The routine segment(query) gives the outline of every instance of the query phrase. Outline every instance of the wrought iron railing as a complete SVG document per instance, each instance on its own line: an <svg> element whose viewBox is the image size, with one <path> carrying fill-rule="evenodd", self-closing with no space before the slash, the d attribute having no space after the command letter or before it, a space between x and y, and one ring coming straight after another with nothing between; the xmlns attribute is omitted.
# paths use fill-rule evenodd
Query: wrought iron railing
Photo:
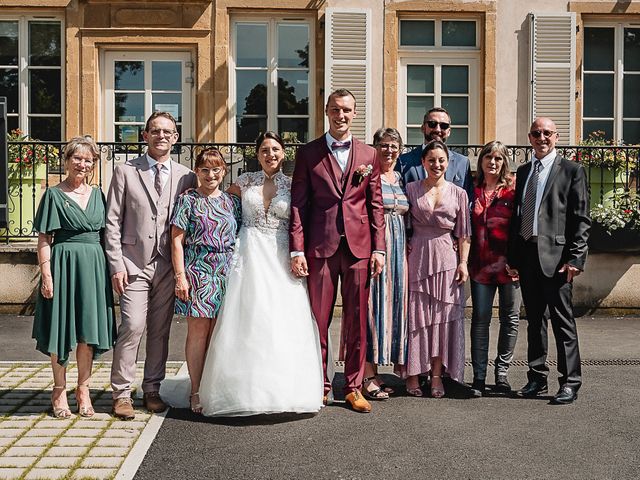
<svg viewBox="0 0 640 480"><path fill-rule="evenodd" d="M44 190L61 182L65 177L62 155L65 143L61 142L9 142L9 175L8 228L0 228L0 242L7 242L32 239L36 235L33 231L33 220L39 201ZM598 146L560 146L556 148L561 155L584 164L591 184L592 204L603 201L610 190L640 194L639 175L640 171L638 147ZM225 180L226 184L232 183L241 172L259 170L254 144L222 143L181 143L174 146L173 159L192 169L198 150L212 146L219 149L228 163L231 171ZM106 191L111 178L111 174L116 165L143 154L146 148L144 143L99 142L102 161L97 164L89 181ZM509 162L513 171L531 158L532 150L530 146L508 146ZM477 156L483 146L477 145L451 145L451 149L469 156L474 172L477 164ZM293 171L295 154L300 145L287 145L283 171L290 175ZM412 146L406 146L405 151L411 150ZM600 165L608 167L603 169Z"/></svg>

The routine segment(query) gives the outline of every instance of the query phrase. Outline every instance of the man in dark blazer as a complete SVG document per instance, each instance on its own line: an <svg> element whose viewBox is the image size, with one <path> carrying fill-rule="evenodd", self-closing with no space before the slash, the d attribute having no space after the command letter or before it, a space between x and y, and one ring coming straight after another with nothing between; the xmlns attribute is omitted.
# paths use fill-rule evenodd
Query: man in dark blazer
<svg viewBox="0 0 640 480"><path fill-rule="evenodd" d="M366 326L370 276L377 276L383 268L385 247L383 207L379 173L375 150L352 137L350 127L356 112L355 98L348 90L340 89L329 95L326 107L329 129L326 134L302 147L297 152L291 190L290 243L292 273L300 277L308 275L308 288L311 307L318 325L323 358L325 405L331 388L331 382L327 375L328 333L340 278L343 307L343 330L346 336L345 381L345 400L357 412L369 412L372 408L360 392L363 380L366 350Z"/></svg>
<svg viewBox="0 0 640 480"><path fill-rule="evenodd" d="M445 143L451 132L451 121L449 113L444 108L434 107L425 114L421 128L424 136L424 144L400 156L395 169L401 173L405 185L413 181L422 180L426 177L426 172L422 164L422 152L426 144L436 139ZM467 193L470 203L473 199L474 191L469 159L465 156L448 149L449 157L449 164L445 175L445 179L464 189Z"/></svg>
<svg viewBox="0 0 640 480"><path fill-rule="evenodd" d="M548 391L547 381L548 371L546 360L548 348L547 319L550 318L556 342L560 388L550 403L569 404L575 402L581 383L581 365L576 324L573 313L572 296L573 279L583 271L587 255L587 242L591 223L588 210L589 200L586 174L583 167L558 155L555 148L558 137L556 126L550 118L537 118L530 127L529 139L534 151L533 160L517 169L516 200L511 226L507 268L511 276L519 275L528 324L528 383L517 393L524 397L534 397Z"/></svg>

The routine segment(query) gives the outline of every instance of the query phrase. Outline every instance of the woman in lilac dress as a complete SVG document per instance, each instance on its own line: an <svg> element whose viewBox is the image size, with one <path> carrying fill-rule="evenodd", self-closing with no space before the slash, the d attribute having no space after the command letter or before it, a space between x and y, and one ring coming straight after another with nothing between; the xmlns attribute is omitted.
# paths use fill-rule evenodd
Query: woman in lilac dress
<svg viewBox="0 0 640 480"><path fill-rule="evenodd" d="M448 164L448 150L442 142L436 140L429 143L422 152L422 163L428 178L407 184L407 194L410 205L410 218L412 233L409 243L408 268L409 293L408 324L407 392L414 396L423 396L418 381L418 374L431 374L431 396L437 399L445 395L441 376L446 372L453 380L462 381L464 372L464 294L463 285L468 277L467 263L470 245L470 220L467 194L463 189L445 180L445 174Z"/></svg>

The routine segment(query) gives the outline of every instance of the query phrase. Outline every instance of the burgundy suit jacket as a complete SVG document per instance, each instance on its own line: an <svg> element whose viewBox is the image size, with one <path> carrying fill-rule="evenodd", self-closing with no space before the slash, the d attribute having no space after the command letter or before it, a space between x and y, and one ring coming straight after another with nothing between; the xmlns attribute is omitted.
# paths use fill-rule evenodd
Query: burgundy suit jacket
<svg viewBox="0 0 640 480"><path fill-rule="evenodd" d="M342 172L332 156L326 143L326 136L322 136L300 148L297 152L291 190L291 212L289 238L290 251L302 251L307 257L324 258L330 257L337 251L340 241L339 221L341 216L344 221L344 232L349 248L354 256L361 259L370 257L373 250L385 251L384 219L379 170L375 150L353 138L350 159L341 182ZM355 172L360 166L372 166L371 173L363 178Z"/></svg>

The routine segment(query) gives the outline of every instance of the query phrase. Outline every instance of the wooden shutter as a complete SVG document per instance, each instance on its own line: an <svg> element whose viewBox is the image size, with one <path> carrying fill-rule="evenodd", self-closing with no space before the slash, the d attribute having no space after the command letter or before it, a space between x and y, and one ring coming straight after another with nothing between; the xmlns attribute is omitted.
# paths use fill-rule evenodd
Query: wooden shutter
<svg viewBox="0 0 640 480"><path fill-rule="evenodd" d="M345 88L351 91L356 99L356 108L357 114L352 123L352 133L360 140L370 142L369 128L370 108L369 88L370 82L370 9L327 8L325 14L326 23L325 54L325 98L337 88ZM325 118L325 129L327 124Z"/></svg>
<svg viewBox="0 0 640 480"><path fill-rule="evenodd" d="M575 139L575 102L576 20L575 13L557 14L535 14L529 14L531 38L531 72L530 111L531 120L542 116L551 118L556 124L560 137L560 144L572 144Z"/></svg>

